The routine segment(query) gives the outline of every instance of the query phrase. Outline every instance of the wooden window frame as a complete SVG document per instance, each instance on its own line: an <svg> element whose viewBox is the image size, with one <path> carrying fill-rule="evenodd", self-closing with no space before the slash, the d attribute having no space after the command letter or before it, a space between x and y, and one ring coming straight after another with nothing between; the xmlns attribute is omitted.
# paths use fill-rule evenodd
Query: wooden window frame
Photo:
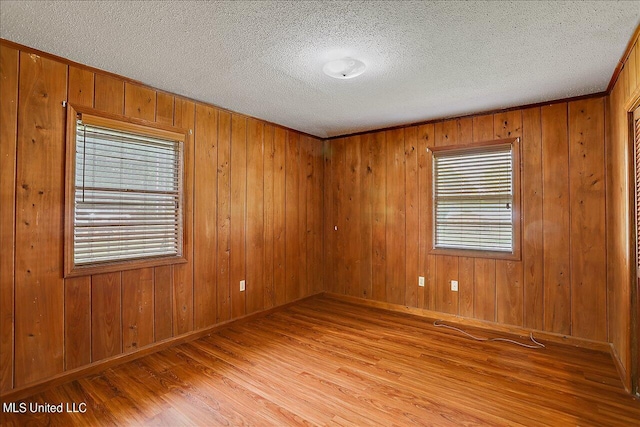
<svg viewBox="0 0 640 427"><path fill-rule="evenodd" d="M189 140L188 131L177 127L163 125L139 119L134 119L119 115L107 113L90 108L75 106L67 104L67 113L66 146L65 169L65 212L64 235L64 277L73 277L151 267L186 263L187 246L184 237L184 225L181 230L183 234L181 255L156 257L82 265L74 265L74 227L75 205L75 168L76 146L76 122L80 118L87 124L105 127L112 129L179 141L184 146ZM184 216L185 208L184 184L180 190L180 208ZM185 168L183 163L181 172L183 184L185 177Z"/></svg>
<svg viewBox="0 0 640 427"><path fill-rule="evenodd" d="M629 170L630 204L631 233L633 237L630 246L630 253L633 260L630 271L631 323L630 351L631 355L630 371L631 383L631 393L640 393L640 267L640 188L638 179L640 175L639 162L640 143L636 136L636 121L640 121L640 97L634 103L628 114L630 166Z"/></svg>
<svg viewBox="0 0 640 427"><path fill-rule="evenodd" d="M478 142L461 145L438 146L428 147L429 157L428 161L433 163L433 153L441 152L456 153L481 148L488 148L510 144L512 148L513 168L513 194L512 213L513 235L513 252L489 251L449 248L435 248L435 233L436 227L434 191L434 176L431 177L432 183L430 191L430 196L432 204L432 214L429 254L434 255L442 255L479 258L485 258L517 261L521 260L521 231L522 227L521 218L521 169L520 138L508 138ZM435 174L435 170L432 167L432 173Z"/></svg>

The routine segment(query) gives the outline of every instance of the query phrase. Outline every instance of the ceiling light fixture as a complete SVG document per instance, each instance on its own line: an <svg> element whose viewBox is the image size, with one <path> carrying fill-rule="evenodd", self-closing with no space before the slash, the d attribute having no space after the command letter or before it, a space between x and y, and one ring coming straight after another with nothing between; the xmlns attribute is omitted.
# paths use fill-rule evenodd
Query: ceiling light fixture
<svg viewBox="0 0 640 427"><path fill-rule="evenodd" d="M348 57L331 61L326 63L323 68L323 72L328 76L339 79L348 79L356 77L362 74L365 70L366 66L362 61Z"/></svg>

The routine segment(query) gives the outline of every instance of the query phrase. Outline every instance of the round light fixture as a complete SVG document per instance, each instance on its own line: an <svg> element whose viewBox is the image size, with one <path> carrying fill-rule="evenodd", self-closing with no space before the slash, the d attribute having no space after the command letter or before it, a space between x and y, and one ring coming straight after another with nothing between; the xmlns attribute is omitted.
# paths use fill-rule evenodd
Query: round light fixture
<svg viewBox="0 0 640 427"><path fill-rule="evenodd" d="M323 68L323 72L330 77L341 79L348 79L356 77L362 74L365 70L366 66L362 61L348 57L331 61L326 63Z"/></svg>

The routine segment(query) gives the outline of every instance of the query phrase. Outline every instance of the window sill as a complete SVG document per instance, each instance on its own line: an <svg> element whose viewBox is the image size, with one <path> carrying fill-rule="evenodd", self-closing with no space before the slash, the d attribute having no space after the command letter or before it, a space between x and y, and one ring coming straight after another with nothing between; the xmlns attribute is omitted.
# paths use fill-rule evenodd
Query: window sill
<svg viewBox="0 0 640 427"><path fill-rule="evenodd" d="M476 258L485 258L499 260L520 261L521 259L520 252L518 251L511 253L492 251L467 250L461 249L450 249L434 248L429 251L429 255L441 255Z"/></svg>
<svg viewBox="0 0 640 427"><path fill-rule="evenodd" d="M155 267L187 263L187 258L183 257L166 257L146 259L140 259L128 261L120 261L112 263L98 264L83 266L72 266L65 272L64 277L67 278L84 276L98 274L117 272L130 270Z"/></svg>

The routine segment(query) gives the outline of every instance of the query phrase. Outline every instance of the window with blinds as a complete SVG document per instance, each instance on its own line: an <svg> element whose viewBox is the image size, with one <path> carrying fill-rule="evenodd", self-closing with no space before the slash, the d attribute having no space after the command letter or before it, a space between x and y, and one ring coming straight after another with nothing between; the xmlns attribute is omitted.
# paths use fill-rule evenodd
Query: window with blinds
<svg viewBox="0 0 640 427"><path fill-rule="evenodd" d="M183 140L164 137L161 131L145 133L141 126L109 127L110 120L93 122L81 116L75 120L75 145L73 172L72 199L72 268L81 268L153 259L182 258L183 247L182 188L183 164Z"/></svg>
<svg viewBox="0 0 640 427"><path fill-rule="evenodd" d="M433 156L433 249L475 251L484 251L494 253L513 254L516 245L514 203L516 199L515 188L515 166L514 143L498 143L489 145L471 146L467 148L453 147L449 149L434 151Z"/></svg>

